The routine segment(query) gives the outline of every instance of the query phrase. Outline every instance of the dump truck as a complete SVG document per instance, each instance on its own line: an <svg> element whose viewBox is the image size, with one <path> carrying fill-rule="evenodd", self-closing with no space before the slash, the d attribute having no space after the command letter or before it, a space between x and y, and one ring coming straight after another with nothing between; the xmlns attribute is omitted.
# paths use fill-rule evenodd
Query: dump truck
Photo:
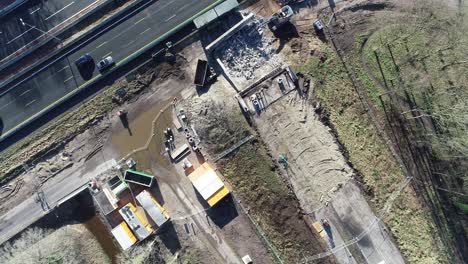
<svg viewBox="0 0 468 264"><path fill-rule="evenodd" d="M216 80L217 75L211 67L209 67L208 62L205 60L198 59L197 65L195 73L194 83L196 86L200 86L200 87L210 83Z"/></svg>
<svg viewBox="0 0 468 264"><path fill-rule="evenodd" d="M205 162L193 171L188 177L197 191L207 202L211 206L215 205L230 193L229 189L228 189L212 167L207 163Z"/></svg>
<svg viewBox="0 0 468 264"><path fill-rule="evenodd" d="M136 208L132 203L128 203L118 211L133 232L137 238L141 241L143 240L153 233L153 230L147 220L138 212Z"/></svg>
<svg viewBox="0 0 468 264"><path fill-rule="evenodd" d="M137 200L150 217L153 222L154 222L155 226L152 227L157 229L164 225L170 218L167 212L156 200L146 189L136 196Z"/></svg>
<svg viewBox="0 0 468 264"><path fill-rule="evenodd" d="M152 184L154 179L154 176L141 172L128 169L130 170L126 170L124 178L125 181L141 185L148 187L151 187Z"/></svg>

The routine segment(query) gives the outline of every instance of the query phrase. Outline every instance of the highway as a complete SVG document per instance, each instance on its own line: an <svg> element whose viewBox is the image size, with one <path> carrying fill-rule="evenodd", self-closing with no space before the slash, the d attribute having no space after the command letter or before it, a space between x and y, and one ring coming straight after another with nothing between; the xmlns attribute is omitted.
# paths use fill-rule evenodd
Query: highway
<svg viewBox="0 0 468 264"><path fill-rule="evenodd" d="M3 63L3 59L12 54L25 45L31 42L37 41L43 34L38 30L22 25L18 18L22 18L24 22L41 30L47 31L62 23L94 2L103 0L48 0L44 1L31 1L13 12L14 14L0 20L0 47L0 62Z"/></svg>
<svg viewBox="0 0 468 264"><path fill-rule="evenodd" d="M0 118L2 122L0 126L0 140L18 127L25 123L41 111L52 106L58 101L78 90L77 86L82 85L87 82L82 79L74 63L81 55L88 53L93 57L96 62L107 56L112 56L115 62L124 60L145 47L150 42L156 39L166 37L169 32L180 25L191 20L197 15L224 0L159 0L154 2L149 2L146 8L86 45L68 56L71 66L65 58L58 61L29 80L5 92L0 95ZM98 69L94 69L94 77L99 76ZM76 78L76 86L74 75Z"/></svg>

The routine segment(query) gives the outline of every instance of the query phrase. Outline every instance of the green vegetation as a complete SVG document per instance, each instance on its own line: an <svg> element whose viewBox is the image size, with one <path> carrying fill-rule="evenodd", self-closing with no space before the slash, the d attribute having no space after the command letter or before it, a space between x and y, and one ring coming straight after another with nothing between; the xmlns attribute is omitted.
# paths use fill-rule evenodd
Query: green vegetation
<svg viewBox="0 0 468 264"><path fill-rule="evenodd" d="M301 259L301 257L324 251L325 249L321 243L320 237L313 235L298 213L300 207L296 198L289 190L286 183L278 174L264 146L258 142L252 142L244 145L237 151L229 157L221 160L217 164L224 176L232 186L242 201L268 238L270 242L276 249L279 253L281 258L288 263L292 263Z"/></svg>
<svg viewBox="0 0 468 264"><path fill-rule="evenodd" d="M321 50L325 55L326 59L322 61L313 56L307 64L300 67L300 71L313 79L316 84L316 96L328 112L330 121L334 128L339 140L346 150L350 161L360 174L365 190L369 197L371 203L378 213L383 208L391 193L397 189L404 179L401 169L377 131L362 104L343 65L332 49L327 46L322 46ZM434 228L430 219L411 189L407 188L395 202L395 205L384 219L386 224L392 232L404 256L412 263L436 263L447 262L443 253L440 249L441 245L437 237L433 232ZM373 99L378 95L378 89L369 81L366 88ZM364 76L357 76L362 80Z"/></svg>
<svg viewBox="0 0 468 264"><path fill-rule="evenodd" d="M377 210L381 209L390 194L404 178L397 164L373 125L374 121L383 127L408 169L414 177L409 188L396 201L394 207L385 219L405 257L412 263L459 263L466 242L468 197L468 176L466 172L468 147L468 88L467 61L468 25L466 21L466 10L449 11L444 3L427 1L416 2L404 10L392 9L374 13L366 19L366 27L360 19L358 31L353 24L347 25L350 31L338 37L339 45L351 36L356 46L344 54L347 67L355 77L357 86L353 87L351 79L342 77L341 72L347 72L340 60L328 46L323 46L320 51L326 53L325 60L312 57L307 65L301 66L301 71L317 82L316 95L325 107L339 139L348 152L350 161L361 174L365 188ZM358 90L375 114L376 120L370 120L358 96ZM356 17L347 17L347 23Z"/></svg>
<svg viewBox="0 0 468 264"><path fill-rule="evenodd" d="M396 132L401 138L409 137L409 143L402 141L398 144L413 150L402 155L409 160L414 159L414 174L419 191L431 208L431 212L438 226L437 231L441 236L450 253L451 261L456 261L455 248L465 243L468 229L468 220L466 212L468 205L468 174L466 173L468 153L468 77L466 69L468 64L466 48L468 41L468 25L465 20L467 15L461 12L456 15L430 9L418 14L411 23L399 24L383 27L369 37L362 50L362 59L363 67L371 78L375 80L375 85L381 94L387 94L383 99L391 123L400 122ZM415 160L414 155L418 156Z"/></svg>
<svg viewBox="0 0 468 264"><path fill-rule="evenodd" d="M258 139L252 139L225 157L219 160L216 164L222 174L244 206L261 231L257 229L258 233L263 233L275 252L270 252L273 260L277 260L276 255L287 263L293 263L299 261L302 257L325 251L327 245L322 245L323 241L317 234L312 233L302 217L298 200L288 187L288 184L279 173L269 154L265 145ZM226 94L220 91L226 87L212 86L208 95L196 96L185 102L184 109L188 110L188 118L193 125L206 151L212 156L216 157L222 152L246 137L255 133L246 121L234 97L217 97ZM328 263L328 259L324 259L324 263ZM223 98L222 102L216 98Z"/></svg>
<svg viewBox="0 0 468 264"><path fill-rule="evenodd" d="M468 38L466 34L468 27L462 18L439 18L431 16L430 18L423 17L413 28L406 25L397 25L384 28L372 35L367 42L363 51L364 60L371 73L384 86L378 86L381 94L388 89L404 98L406 92L411 94L413 109L403 113L406 117L414 119L426 117L432 117L440 131L434 131L437 135L420 135L432 145L437 152L436 154L440 159L451 160L450 156L460 156L465 157L468 152L468 120L466 116L468 109L466 103L468 99L468 77L466 73L466 67L468 63L466 49ZM377 58L380 63L383 74L380 72ZM388 87L384 87L386 82Z"/></svg>

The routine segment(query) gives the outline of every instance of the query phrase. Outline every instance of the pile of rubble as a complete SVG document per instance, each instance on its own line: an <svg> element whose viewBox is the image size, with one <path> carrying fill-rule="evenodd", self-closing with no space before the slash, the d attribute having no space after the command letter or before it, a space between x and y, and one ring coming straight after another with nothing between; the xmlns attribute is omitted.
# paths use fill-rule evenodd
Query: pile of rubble
<svg viewBox="0 0 468 264"><path fill-rule="evenodd" d="M246 80L250 80L258 78L282 64L278 54L276 54L276 49L272 46L273 38L265 36L264 32L267 28L266 21L260 18L255 18L241 30L226 40L217 48L217 55L221 60L231 77L240 78ZM256 71L261 68L261 72Z"/></svg>

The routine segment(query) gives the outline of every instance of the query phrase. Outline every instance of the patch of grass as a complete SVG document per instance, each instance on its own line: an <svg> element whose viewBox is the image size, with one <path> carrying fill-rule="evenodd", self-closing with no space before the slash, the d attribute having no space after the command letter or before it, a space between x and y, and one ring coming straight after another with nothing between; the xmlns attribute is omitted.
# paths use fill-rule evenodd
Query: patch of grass
<svg viewBox="0 0 468 264"><path fill-rule="evenodd" d="M328 111L330 115L330 120L336 131L339 140L346 149L349 160L360 173L366 192L369 196L371 204L377 211L381 210L391 194L404 179L399 166L375 129L348 77L342 78L346 73L344 68L337 56L326 45L321 48L327 55L327 59L322 62L315 57L311 58L307 64L301 67L301 72L311 77L316 84L316 95ZM433 234L433 228L426 211L420 205L415 194L410 191L404 191L395 203L400 206L395 206L384 220L394 236L404 256L412 263L439 263L448 262L443 252L441 251L439 238ZM371 80L363 74L358 76L365 86L371 97L374 101L380 90Z"/></svg>
<svg viewBox="0 0 468 264"><path fill-rule="evenodd" d="M411 131L411 143L417 152L423 146L432 151L424 162L415 162L414 166L420 168L430 164L431 170L414 173L417 179L433 178L433 183L421 189L420 194L430 206L434 221L438 222L438 233L450 252L451 262L457 261L455 251L464 251L462 248L466 241L465 233L461 232L467 229L467 218L463 216L463 208L458 206L460 201L468 202L463 196L447 197L447 192L442 194L433 185L441 186L455 192L466 193L468 189L459 184L466 180L466 163L460 162L459 157L466 158L468 137L466 113L468 109L466 103L468 99L466 64L466 45L468 38L465 33L468 28L463 18L467 13L462 13L456 16L432 10L427 14L423 13L418 15L411 24L396 24L383 27L370 36L361 54L355 53L355 57L362 56L362 66L366 69L368 76L372 76L379 84L375 84L383 91L389 91L393 98L387 103L395 113L403 115L405 127L402 131ZM431 174L441 170L446 177ZM426 122L423 129L421 125L422 121ZM407 155L403 154L404 158L412 159Z"/></svg>
<svg viewBox="0 0 468 264"><path fill-rule="evenodd" d="M237 151L227 158L220 160L217 164L226 179L233 187L235 191L240 197L242 201L249 209L249 211L266 234L271 243L279 252L281 257L288 263L296 262L304 256L314 254L326 249L321 243L320 238L309 230L299 213L300 209L299 204L296 198L287 187L287 185L277 172L264 146L258 142L254 142L245 144ZM323 263L328 263L326 258Z"/></svg>

